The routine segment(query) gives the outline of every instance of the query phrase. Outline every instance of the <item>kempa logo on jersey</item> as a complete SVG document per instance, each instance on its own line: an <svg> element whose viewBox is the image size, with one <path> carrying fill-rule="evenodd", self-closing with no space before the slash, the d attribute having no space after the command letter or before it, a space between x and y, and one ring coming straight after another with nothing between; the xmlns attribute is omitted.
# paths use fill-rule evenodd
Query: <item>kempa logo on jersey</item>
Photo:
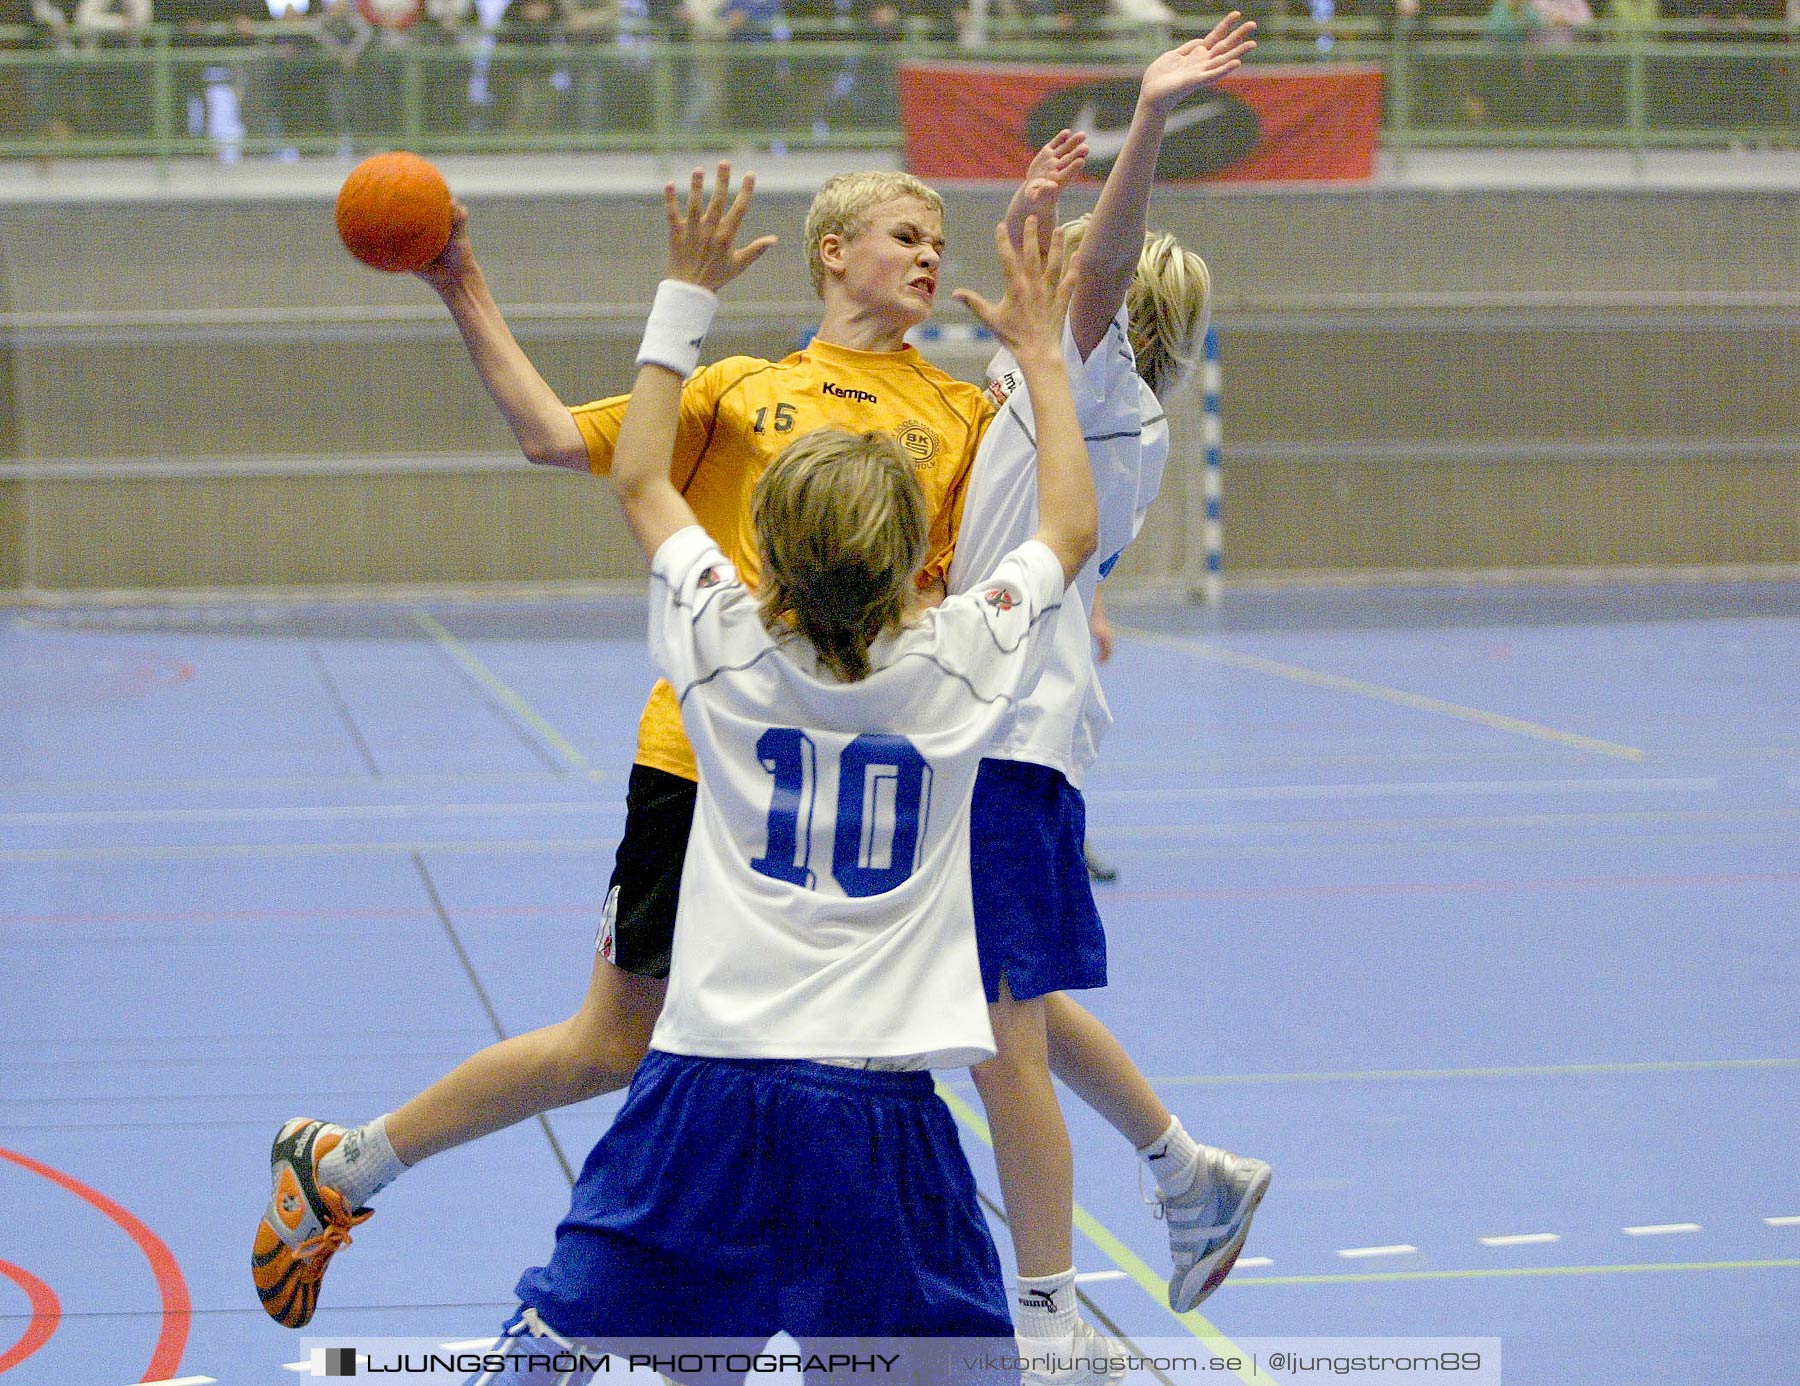
<svg viewBox="0 0 1800 1386"><path fill-rule="evenodd" d="M822 384L822 392L828 396L870 404L878 403L878 398L875 394L859 389L842 387L828 381Z"/></svg>

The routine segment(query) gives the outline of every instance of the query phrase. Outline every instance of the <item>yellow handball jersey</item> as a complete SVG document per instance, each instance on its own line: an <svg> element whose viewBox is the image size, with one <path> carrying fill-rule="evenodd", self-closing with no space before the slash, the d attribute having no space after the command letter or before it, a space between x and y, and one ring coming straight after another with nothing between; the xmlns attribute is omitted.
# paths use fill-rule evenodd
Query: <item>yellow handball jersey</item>
<svg viewBox="0 0 1800 1386"><path fill-rule="evenodd" d="M817 341L779 362L735 356L701 368L684 386L671 477L703 525L750 586L759 580L759 561L749 508L753 489L766 466L791 442L813 429L827 426L890 432L914 461L933 520L923 582L939 580L948 572L964 491L978 444L996 408L984 390L946 375L909 347L896 352L868 352ZM689 779L699 776L672 688L660 680L652 691L640 723L636 763ZM579 407L571 411L587 443L591 471L604 475L609 469L628 396L619 396Z"/></svg>

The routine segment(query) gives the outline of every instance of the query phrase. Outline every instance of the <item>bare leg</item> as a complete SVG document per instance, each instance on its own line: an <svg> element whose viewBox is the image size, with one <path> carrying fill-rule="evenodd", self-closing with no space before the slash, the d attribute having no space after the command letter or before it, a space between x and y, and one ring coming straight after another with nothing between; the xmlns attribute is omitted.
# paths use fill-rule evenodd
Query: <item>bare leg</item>
<svg viewBox="0 0 1800 1386"><path fill-rule="evenodd" d="M1020 1275L1031 1278L1058 1275L1073 1265L1072 1239L1073 1189L1072 1150L1050 1077L1043 997L1024 1002L1014 1001L1003 979L999 1001L989 1008L997 1043L997 1056L970 1070L991 1127L997 1168Z"/></svg>
<svg viewBox="0 0 1800 1386"><path fill-rule="evenodd" d="M1169 1128L1173 1116L1110 1030L1065 993L1058 992L1044 998L1049 1065L1056 1076L1139 1150L1160 1138Z"/></svg>
<svg viewBox="0 0 1800 1386"><path fill-rule="evenodd" d="M395 1155L407 1166L543 1112L626 1087L644 1055L666 991L667 981L640 977L596 956L589 989L578 1012L567 1020L490 1045L387 1116L386 1131Z"/></svg>

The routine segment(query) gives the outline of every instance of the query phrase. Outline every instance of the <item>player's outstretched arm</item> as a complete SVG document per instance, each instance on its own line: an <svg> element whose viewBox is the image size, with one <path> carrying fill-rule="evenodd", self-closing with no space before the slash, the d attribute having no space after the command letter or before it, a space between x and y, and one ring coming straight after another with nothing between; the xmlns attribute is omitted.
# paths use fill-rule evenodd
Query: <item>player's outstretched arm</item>
<svg viewBox="0 0 1800 1386"><path fill-rule="evenodd" d="M439 294L460 331L478 375L513 432L526 458L533 463L587 470L587 447L570 411L541 376L514 337L488 287L467 234L468 208L458 201L453 204L452 235L442 255L417 274Z"/></svg>
<svg viewBox="0 0 1800 1386"><path fill-rule="evenodd" d="M1094 480L1067 376L1061 341L1063 319L1080 274L1079 256L1065 257L1062 230L1054 229L1047 252L1040 247L1036 216L1026 217L1020 245L1014 246L1005 221L995 227L996 250L1005 276L1006 294L997 306L970 290L958 289L954 294L1014 354L1030 394L1037 427L1038 539L1054 551L1063 567L1065 583L1071 582L1096 548L1098 517Z"/></svg>
<svg viewBox="0 0 1800 1386"><path fill-rule="evenodd" d="M669 472L676 438L682 384L698 363L699 350L716 310L716 292L776 244L775 236L763 236L739 248L735 240L752 201L755 174L747 174L733 198L729 162L720 161L710 198L701 169L694 170L685 207L678 200L673 182L665 187L664 198L668 229L668 272L658 291L637 359L640 367L620 428L609 478L642 551L650 558L673 533L697 522L687 502L670 480Z"/></svg>
<svg viewBox="0 0 1800 1386"><path fill-rule="evenodd" d="M1143 249L1148 203L1168 117L1182 98L1238 69L1254 46L1255 25L1233 10L1209 32L1159 56L1146 68L1126 140L1106 179L1082 243L1084 276L1072 302L1070 319L1073 336L1084 358L1098 345L1125 297Z"/></svg>

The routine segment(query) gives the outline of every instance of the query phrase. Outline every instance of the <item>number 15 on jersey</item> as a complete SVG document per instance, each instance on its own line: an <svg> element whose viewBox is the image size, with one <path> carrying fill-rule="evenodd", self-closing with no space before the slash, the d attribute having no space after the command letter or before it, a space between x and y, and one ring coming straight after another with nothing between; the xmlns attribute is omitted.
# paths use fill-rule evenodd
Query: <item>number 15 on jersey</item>
<svg viewBox="0 0 1800 1386"><path fill-rule="evenodd" d="M894 890L916 870L927 826L932 776L931 766L906 737L866 732L850 741L838 755L836 803L826 806L831 844L829 871L848 897L866 897ZM818 799L818 748L809 736L799 728L771 728L760 737L755 750L763 767L773 778L765 851L749 864L761 874L809 889L817 887L811 856Z"/></svg>

